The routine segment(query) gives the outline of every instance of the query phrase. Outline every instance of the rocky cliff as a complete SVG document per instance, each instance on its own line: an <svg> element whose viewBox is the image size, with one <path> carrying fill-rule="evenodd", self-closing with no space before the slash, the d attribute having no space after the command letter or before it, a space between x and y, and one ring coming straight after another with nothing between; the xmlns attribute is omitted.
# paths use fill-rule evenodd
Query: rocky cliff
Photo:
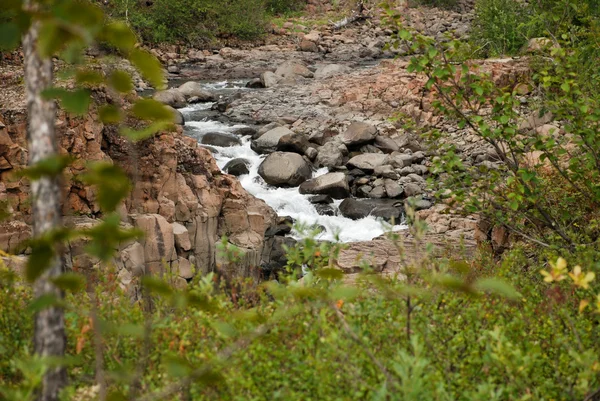
<svg viewBox="0 0 600 401"><path fill-rule="evenodd" d="M85 171L86 163L102 160L114 162L125 170L131 179L133 190L119 208L123 227L134 226L140 228L146 235L141 241L121 244L114 262L123 285L128 286L135 282L134 277L145 272L162 273L170 267L178 276L182 285L197 273L215 270L219 256L215 246L222 236L227 236L228 242L244 250L245 258L234 274L258 274L247 269L260 265L265 239L265 232L276 223L276 214L265 203L246 192L235 178L220 171L209 151L198 146L196 140L183 135L180 127L174 132L166 132L137 143L131 143L117 133L117 127L104 125L99 122L95 111L91 111L87 116L74 118L60 111L56 123L60 153L72 155L76 160L65 172L63 187L63 211L66 223L81 227L95 225L102 217L93 187L83 185L77 176ZM11 217L0 226L0 249L7 252L28 253L20 244L31 235L31 212L28 199L29 183L25 178L17 178L13 173L26 166L28 157L26 142L26 113L23 108L3 108L0 113L0 201L6 204ZM83 254L83 240L70 245L68 261L74 269L91 272L97 268L97 261Z"/></svg>

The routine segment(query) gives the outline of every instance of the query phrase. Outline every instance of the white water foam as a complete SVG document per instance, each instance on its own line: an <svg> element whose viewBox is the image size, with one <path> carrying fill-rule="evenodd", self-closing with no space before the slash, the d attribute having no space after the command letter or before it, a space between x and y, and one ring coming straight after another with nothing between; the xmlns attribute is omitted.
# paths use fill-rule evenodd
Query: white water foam
<svg viewBox="0 0 600 401"><path fill-rule="evenodd" d="M278 188L267 185L258 174L258 167L266 155L259 155L250 148L251 137L243 137L241 145L226 148L213 146L218 152L214 156L218 165L222 170L226 163L235 158L244 158L250 162L249 173L238 177L242 185L249 193L263 200L281 216L290 216L296 221L308 225L320 225L326 229L316 238L326 240L338 240L344 242L367 241L379 236L390 229L397 231L407 228L403 225L398 225L391 227L387 224L370 216L359 220L353 220L340 216L329 216L319 215L314 205L310 203L308 196L300 194L297 188ZM208 132L221 132L230 133L246 125L237 125L231 126L213 120L201 121L186 121L186 126L192 127L195 137L199 139ZM193 111L211 108L206 104L198 104L179 110L185 115ZM322 168L313 173L313 177L319 176L328 172L327 168ZM333 206L337 211L340 201L336 201Z"/></svg>

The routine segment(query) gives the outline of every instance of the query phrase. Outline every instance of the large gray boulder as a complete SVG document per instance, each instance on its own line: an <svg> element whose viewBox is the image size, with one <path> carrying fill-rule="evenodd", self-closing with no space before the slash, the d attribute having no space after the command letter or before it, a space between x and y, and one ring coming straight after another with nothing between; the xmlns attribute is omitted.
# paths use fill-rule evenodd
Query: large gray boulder
<svg viewBox="0 0 600 401"><path fill-rule="evenodd" d="M262 73L260 77L261 82L262 84L265 88L269 88L274 86L277 85L281 78L281 77L270 71L265 71L267 72Z"/></svg>
<svg viewBox="0 0 600 401"><path fill-rule="evenodd" d="M328 195L333 198L338 199L342 199L347 198L350 194L347 179L345 174L341 172L337 172L333 173L329 173L306 181L300 185L299 190L300 194L317 194Z"/></svg>
<svg viewBox="0 0 600 401"><path fill-rule="evenodd" d="M343 151L341 147L344 147L344 145L340 143L333 141L325 143L322 147L319 148L319 152L315 160L315 164L320 167L334 167L342 165L343 161Z"/></svg>
<svg viewBox="0 0 600 401"><path fill-rule="evenodd" d="M358 220L366 217L370 214L373 209L373 205L367 202L358 200L353 198L346 198L339 206L339 210L342 215L347 218L354 220Z"/></svg>
<svg viewBox="0 0 600 401"><path fill-rule="evenodd" d="M303 134L291 132L293 133L285 135L280 138L276 147L277 151L288 152L292 152L301 154L305 154L306 151L310 146L307 138Z"/></svg>
<svg viewBox="0 0 600 401"><path fill-rule="evenodd" d="M341 139L343 143L349 146L353 146L363 144L370 142L374 140L377 133L377 128L373 125L362 122L353 122L341 136Z"/></svg>
<svg viewBox="0 0 600 401"><path fill-rule="evenodd" d="M201 84L197 82L189 81L179 86L178 91L186 97L186 99L195 98L197 102L210 102L216 99L214 95L210 92L203 88Z"/></svg>
<svg viewBox="0 0 600 401"><path fill-rule="evenodd" d="M241 145L241 141L236 137L224 133L214 132L206 133L201 139L201 144L222 147L228 147Z"/></svg>
<svg viewBox="0 0 600 401"><path fill-rule="evenodd" d="M169 90L159 91L153 95L153 99L159 102L174 108L181 108L187 106L187 101L184 95L177 89L167 89Z"/></svg>
<svg viewBox="0 0 600 401"><path fill-rule="evenodd" d="M296 61L286 61L279 66L275 72L275 76L276 75L283 78L294 78L298 76L306 78L312 78L314 75L307 67L300 63Z"/></svg>
<svg viewBox="0 0 600 401"><path fill-rule="evenodd" d="M262 135L258 139L251 141L251 148L256 152L262 154L269 153L275 151L280 140L283 136L288 135L294 135L293 131L290 130L285 127L278 127L268 131Z"/></svg>
<svg viewBox="0 0 600 401"><path fill-rule="evenodd" d="M323 65L319 65L314 74L315 79L323 79L338 75L349 73L351 69L348 66L339 64L327 64Z"/></svg>
<svg viewBox="0 0 600 401"><path fill-rule="evenodd" d="M373 172L376 167L386 164L388 156L384 154L372 153L367 153L355 156L348 161L347 165L349 169L356 168L370 173Z"/></svg>
<svg viewBox="0 0 600 401"><path fill-rule="evenodd" d="M268 184L281 187L293 187L299 185L311 177L312 173L310 165L299 154L287 152L274 152L266 157L259 167L258 173Z"/></svg>

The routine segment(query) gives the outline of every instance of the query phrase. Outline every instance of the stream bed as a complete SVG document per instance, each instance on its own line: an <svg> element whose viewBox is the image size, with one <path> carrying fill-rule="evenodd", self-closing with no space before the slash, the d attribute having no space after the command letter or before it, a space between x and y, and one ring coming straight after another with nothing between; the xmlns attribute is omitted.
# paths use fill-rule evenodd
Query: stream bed
<svg viewBox="0 0 600 401"><path fill-rule="evenodd" d="M249 173L238 177L243 187L254 196L265 201L280 216L291 216L295 222L310 226L317 225L324 229L316 238L323 240L337 240L344 242L367 241L379 236L391 229L395 231L405 229L406 225L396 225L392 227L382 221L370 216L359 220L353 220L342 216L337 209L342 200L336 200L332 206L335 212L334 216L320 215L309 199L311 195L300 195L298 188L280 188L267 185L258 173L259 166L266 155L259 155L250 148L251 137L240 137L241 145L226 147L211 146L216 152L212 153L221 169L231 160L237 158L242 158L249 161ZM197 103L178 110L184 115L186 134L200 141L205 134L212 132L226 133L231 134L235 131L248 125L237 125L221 122L212 117L210 111L213 103ZM227 95L242 90L253 90L244 88L245 81L232 81L210 82L204 83L206 89L221 95ZM328 172L327 167L313 171L313 178ZM293 231L292 235L298 238L299 234Z"/></svg>

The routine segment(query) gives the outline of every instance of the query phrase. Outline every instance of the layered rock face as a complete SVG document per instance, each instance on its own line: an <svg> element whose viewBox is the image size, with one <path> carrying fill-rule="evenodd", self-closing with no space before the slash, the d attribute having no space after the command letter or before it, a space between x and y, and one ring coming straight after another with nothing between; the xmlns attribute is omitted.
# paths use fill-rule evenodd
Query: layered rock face
<svg viewBox="0 0 600 401"><path fill-rule="evenodd" d="M270 207L244 190L235 178L220 171L209 151L199 146L196 140L184 136L179 127L177 132L164 133L134 144L119 135L116 128L99 123L95 111L82 118L73 118L60 113L56 123L59 140L60 153L75 156L75 161L65 172L63 191L65 223L78 227L88 227L98 223L103 216L96 201L96 190L92 187L83 185L77 176L84 171L88 162L103 160L116 163L126 171L132 182L132 192L119 208L123 227L138 227L146 234L141 241L121 244L114 262L123 286L128 287L134 283L133 277L146 273L162 274L170 268L182 285L197 273L212 271L220 264L216 244L222 236L226 236L229 243L241 248L245 256L238 268L228 274L251 275L250 267L260 266L266 231L276 224L276 215ZM27 165L26 135L26 113L21 110L5 110L0 113L0 200L7 204L12 218L0 226L0 249L16 253L27 251L17 245L31 235L31 212L28 199L29 183L25 178L17 179L13 173ZM75 270L94 271L98 261L84 255L83 245L71 244L68 262Z"/></svg>

